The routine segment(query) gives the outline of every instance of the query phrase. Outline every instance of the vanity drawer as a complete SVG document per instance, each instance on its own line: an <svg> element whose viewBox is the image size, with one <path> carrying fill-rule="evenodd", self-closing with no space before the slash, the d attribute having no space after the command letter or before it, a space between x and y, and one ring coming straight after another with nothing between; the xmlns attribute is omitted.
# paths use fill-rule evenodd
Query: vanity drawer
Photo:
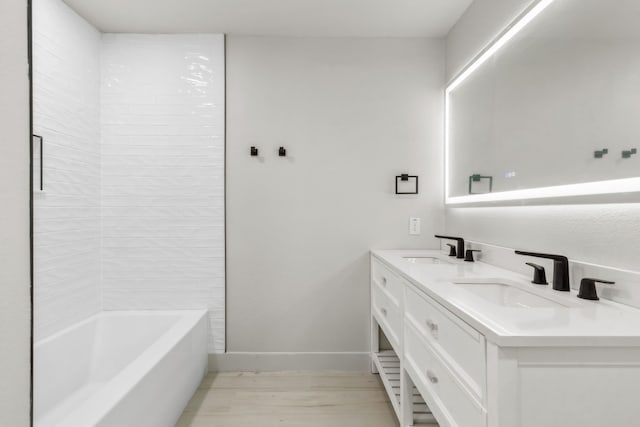
<svg viewBox="0 0 640 427"><path fill-rule="evenodd" d="M411 323L418 333L419 338L441 356L470 391L474 393L481 402L484 398L486 386L486 362L485 337L439 304L420 292L411 285L406 287L405 312L405 323Z"/></svg>
<svg viewBox="0 0 640 427"><path fill-rule="evenodd" d="M405 339L404 348L406 368L416 387L437 418L441 427L487 427L487 413L480 401L467 390L460 380L433 350L424 342L416 328L410 324L405 324Z"/></svg>
<svg viewBox="0 0 640 427"><path fill-rule="evenodd" d="M397 351L400 350L402 327L402 316L399 308L395 306L385 292L381 290L378 286L372 286L373 298L373 302L372 311L378 322L381 326L386 336Z"/></svg>
<svg viewBox="0 0 640 427"><path fill-rule="evenodd" d="M372 277L374 284L378 285L386 292L393 303L400 309L403 295L403 281L401 277L393 272L378 260L372 257Z"/></svg>

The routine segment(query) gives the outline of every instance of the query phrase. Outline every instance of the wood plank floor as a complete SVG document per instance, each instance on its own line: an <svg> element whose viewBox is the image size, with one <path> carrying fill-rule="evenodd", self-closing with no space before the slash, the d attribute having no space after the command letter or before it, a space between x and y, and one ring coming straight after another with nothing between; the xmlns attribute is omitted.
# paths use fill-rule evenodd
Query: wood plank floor
<svg viewBox="0 0 640 427"><path fill-rule="evenodd" d="M390 403L378 376L364 373L334 373L330 372L308 373L210 373L204 380L186 408L176 427L283 427L397 427L398 423Z"/></svg>

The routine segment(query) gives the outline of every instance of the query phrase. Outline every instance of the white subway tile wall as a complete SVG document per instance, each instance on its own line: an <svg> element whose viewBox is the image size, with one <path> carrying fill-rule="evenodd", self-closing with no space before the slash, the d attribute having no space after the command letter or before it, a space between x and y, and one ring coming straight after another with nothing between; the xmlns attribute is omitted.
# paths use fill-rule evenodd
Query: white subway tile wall
<svg viewBox="0 0 640 427"><path fill-rule="evenodd" d="M180 309L205 308L209 310L209 352L225 352L224 228L224 39L222 35L152 35L104 34L102 42L101 123L102 147L101 156L102 190L102 263L103 307L107 310L138 309Z"/></svg>
<svg viewBox="0 0 640 427"><path fill-rule="evenodd" d="M101 240L100 235L100 151L99 96L101 34L59 0L35 0L33 49L34 65L34 132L44 137L44 178L45 192L34 193L35 318L35 340L42 338L79 321L101 310L100 265Z"/></svg>
<svg viewBox="0 0 640 427"><path fill-rule="evenodd" d="M224 40L222 35L103 35L59 0L34 0L34 132L44 137L45 192L35 192L35 339L41 339L104 309L209 309L210 328L209 351L222 353L225 347L224 242Z"/></svg>

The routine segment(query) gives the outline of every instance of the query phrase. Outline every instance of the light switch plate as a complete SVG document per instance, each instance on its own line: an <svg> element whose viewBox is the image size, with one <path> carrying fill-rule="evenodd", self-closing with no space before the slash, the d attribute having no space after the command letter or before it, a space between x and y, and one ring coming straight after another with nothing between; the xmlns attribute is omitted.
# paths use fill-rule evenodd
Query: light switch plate
<svg viewBox="0 0 640 427"><path fill-rule="evenodd" d="M420 235L421 233L421 218L411 217L409 220L409 234L412 235Z"/></svg>

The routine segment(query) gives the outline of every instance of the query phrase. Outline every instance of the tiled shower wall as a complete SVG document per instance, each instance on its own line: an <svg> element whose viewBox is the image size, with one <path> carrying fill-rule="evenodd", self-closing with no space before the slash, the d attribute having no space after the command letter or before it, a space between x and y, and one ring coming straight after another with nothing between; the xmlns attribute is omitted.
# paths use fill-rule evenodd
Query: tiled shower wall
<svg viewBox="0 0 640 427"><path fill-rule="evenodd" d="M101 310L158 309L208 309L210 321L209 352L225 351L224 296L224 40L222 35L103 35L59 0L34 0L34 132L44 137L45 193L34 193L35 247L35 339L46 337Z"/></svg>
<svg viewBox="0 0 640 427"><path fill-rule="evenodd" d="M224 40L222 35L143 35L105 34L103 38L101 98L102 172L102 236L103 302L105 310L209 308L209 352L224 352Z"/></svg>
<svg viewBox="0 0 640 427"><path fill-rule="evenodd" d="M34 132L44 137L44 192L34 194L35 320L35 339L49 335L101 310L100 271L100 166L99 89L101 34L59 0L34 0L34 81L33 92Z"/></svg>

